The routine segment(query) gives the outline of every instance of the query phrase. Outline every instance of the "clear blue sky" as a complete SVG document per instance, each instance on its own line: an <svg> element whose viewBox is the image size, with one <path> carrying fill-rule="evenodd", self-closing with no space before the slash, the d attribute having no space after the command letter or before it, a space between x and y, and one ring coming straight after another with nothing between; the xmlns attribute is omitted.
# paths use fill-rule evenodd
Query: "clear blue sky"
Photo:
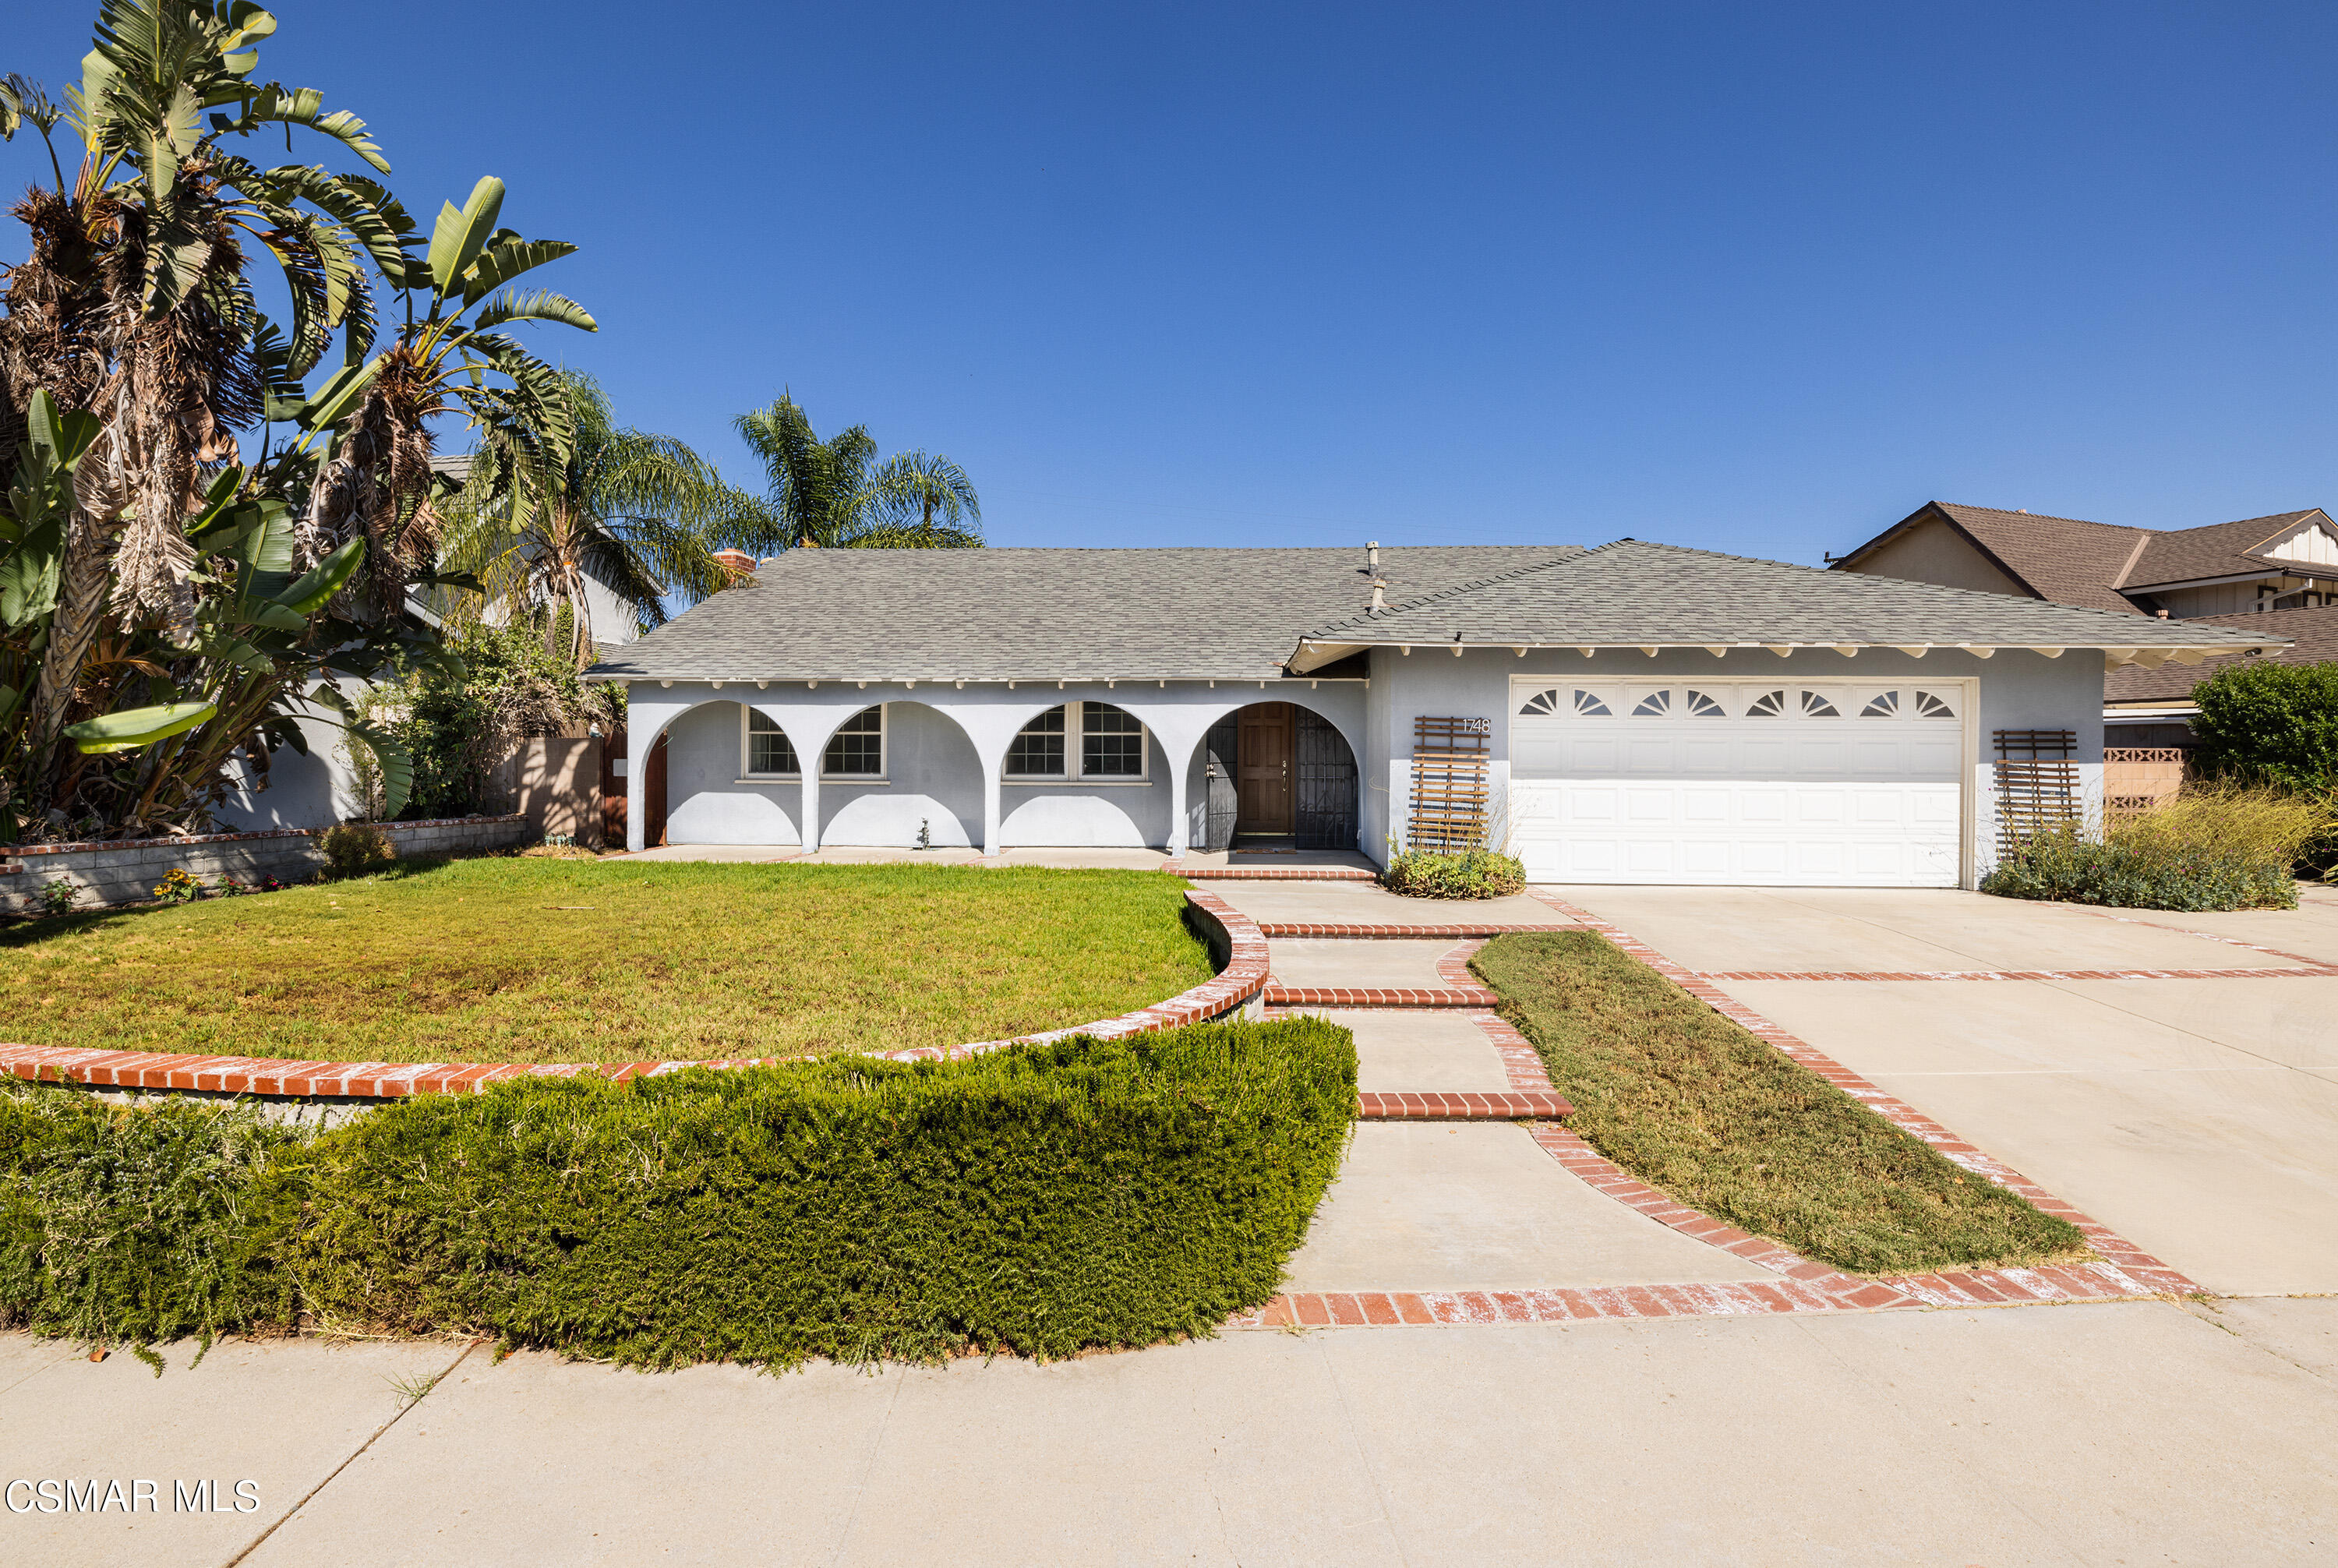
<svg viewBox="0 0 2338 1568"><path fill-rule="evenodd" d="M1815 564L1933 497L2161 527L2338 503L2333 424L2333 67L2338 11L2325 5L1012 6L281 2L262 70L367 117L397 167L392 184L424 220L486 172L510 181L506 221L584 250L539 276L598 315L596 338L539 328L538 345L603 378L625 421L692 440L741 482L754 477L728 418L790 386L823 431L862 421L884 446L943 450L971 473L997 544L1597 543L1624 534ZM18 6L0 64L64 85L85 46L90 0ZM11 187L32 176L38 142L0 148Z"/></svg>

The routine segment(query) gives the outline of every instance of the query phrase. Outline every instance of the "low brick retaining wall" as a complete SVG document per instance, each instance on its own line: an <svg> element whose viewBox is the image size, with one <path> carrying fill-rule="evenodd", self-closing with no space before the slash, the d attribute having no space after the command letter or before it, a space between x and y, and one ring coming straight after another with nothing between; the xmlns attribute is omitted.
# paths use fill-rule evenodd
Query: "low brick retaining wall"
<svg viewBox="0 0 2338 1568"><path fill-rule="evenodd" d="M249 883L270 876L286 882L305 881L326 863L318 841L327 828L314 828L103 842L26 846L0 849L0 913L33 912L43 887L55 879L68 880L81 891L76 907L114 906L145 901L172 869L182 868L208 884L225 878ZM479 854L518 846L532 835L524 814L379 824L402 858Z"/></svg>
<svg viewBox="0 0 2338 1568"><path fill-rule="evenodd" d="M376 1101L413 1094L474 1092L486 1083L523 1076L566 1076L597 1071L615 1081L693 1068L762 1065L781 1059L727 1059L583 1064L327 1063L315 1061L111 1051L0 1044L0 1072L25 1080L74 1084L99 1091L131 1089L286 1097L341 1102ZM1213 932L1210 946L1224 965L1216 976L1170 999L1111 1019L1006 1040L872 1054L891 1060L949 1060L1021 1044L1086 1034L1108 1039L1213 1020L1254 1009L1267 983L1268 949L1254 923L1219 897L1197 890L1187 894L1188 904Z"/></svg>

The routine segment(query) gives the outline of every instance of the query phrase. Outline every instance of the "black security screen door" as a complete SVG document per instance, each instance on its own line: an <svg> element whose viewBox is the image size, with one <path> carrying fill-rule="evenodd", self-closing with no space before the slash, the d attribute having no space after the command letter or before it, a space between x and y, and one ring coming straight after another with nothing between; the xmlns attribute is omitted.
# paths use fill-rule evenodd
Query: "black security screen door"
<svg viewBox="0 0 2338 1568"><path fill-rule="evenodd" d="M1238 814L1238 795L1234 780L1238 725L1231 714L1212 728L1205 740L1205 804L1203 848L1205 852L1223 852L1232 845Z"/></svg>
<svg viewBox="0 0 2338 1568"><path fill-rule="evenodd" d="M1351 748L1333 724L1302 707L1296 712L1296 767L1295 837L1299 849L1352 849L1357 848L1359 774Z"/></svg>

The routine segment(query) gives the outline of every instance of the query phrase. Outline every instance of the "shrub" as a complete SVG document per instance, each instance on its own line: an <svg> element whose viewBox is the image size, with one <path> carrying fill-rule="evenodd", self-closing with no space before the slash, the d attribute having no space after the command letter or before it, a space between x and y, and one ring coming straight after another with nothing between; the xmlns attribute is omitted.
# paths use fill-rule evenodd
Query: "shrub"
<svg viewBox="0 0 2338 1568"><path fill-rule="evenodd" d="M246 1264L252 1181L268 1158L298 1135L266 1124L253 1108L168 1101L135 1108L113 1105L82 1092L34 1088L0 1076L0 1323L101 1346L127 1342L160 1371L151 1344L192 1335L205 1338L248 1325L253 1316L255 1279Z"/></svg>
<svg viewBox="0 0 2338 1568"><path fill-rule="evenodd" d="M81 891L75 883L66 877L57 877L46 881L35 897L40 915L54 917L71 913Z"/></svg>
<svg viewBox="0 0 2338 1568"><path fill-rule="evenodd" d="M2312 799L2274 790L2212 784L2196 785L2150 810L2112 821L2099 837L2068 827L2036 836L2004 859L1979 884L1981 891L2006 897L2187 911L2296 906L2293 866L2306 845L2329 830L2329 809Z"/></svg>
<svg viewBox="0 0 2338 1568"><path fill-rule="evenodd" d="M399 1332L462 1330L641 1366L725 1358L787 1367L811 1357L929 1359L969 1350L1015 1350L1044 1357L1200 1334L1272 1295L1340 1161L1354 1104L1355 1057L1348 1032L1317 1018L1201 1026L1110 1042L1084 1037L947 1063L898 1063L848 1057L741 1071L696 1070L615 1085L594 1076L514 1080L480 1094L400 1100L310 1139L281 1133L265 1169L220 1182L236 1223L172 1209L152 1228L142 1298L105 1293L80 1318L20 1308L24 1267L0 1274L0 1309L89 1338L300 1321ZM55 1221L39 1200L1 1212L0 1246L37 1259ZM175 1119L249 1114L181 1105ZM47 1113L55 1121L98 1114L79 1107Z"/></svg>
<svg viewBox="0 0 2338 1568"><path fill-rule="evenodd" d="M2204 772L2227 776L2243 784L2270 785L2304 793L2338 789L2338 663L2287 664L2259 659L2225 667L2193 690L2199 711L2190 726L2198 746L2193 761Z"/></svg>
<svg viewBox="0 0 2338 1568"><path fill-rule="evenodd" d="M622 685L584 685L575 663L565 652L566 634L559 626L547 631L539 615L500 627L474 622L448 627L444 644L455 658L416 669L379 699L414 758L414 783L404 815L420 819L502 808L491 775L519 739L529 735L578 733L593 723L623 724L625 696Z"/></svg>
<svg viewBox="0 0 2338 1568"><path fill-rule="evenodd" d="M320 848L327 859L327 875L336 879L363 876L384 869L397 860L397 851L386 834L376 825L360 822L344 822L327 830L320 838Z"/></svg>
<svg viewBox="0 0 2338 1568"><path fill-rule="evenodd" d="M1409 897L1452 899L1490 898L1518 893L1526 885L1522 865L1516 858L1492 850L1479 849L1459 853L1409 851L1392 856L1381 880L1390 890Z"/></svg>

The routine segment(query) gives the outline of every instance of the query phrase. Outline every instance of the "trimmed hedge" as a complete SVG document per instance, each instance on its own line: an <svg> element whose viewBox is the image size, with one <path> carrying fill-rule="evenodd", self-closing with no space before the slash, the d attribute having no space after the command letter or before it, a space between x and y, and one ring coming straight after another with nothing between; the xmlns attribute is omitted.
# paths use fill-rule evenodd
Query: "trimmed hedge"
<svg viewBox="0 0 2338 1568"><path fill-rule="evenodd" d="M296 1142L299 1134L264 1123L254 1108L165 1100L133 1113L77 1091L34 1087L0 1076L0 1327L18 1326L96 1346L127 1342L160 1370L150 1345L191 1336L209 1340L250 1323L256 1300L250 1257L252 1188L272 1157Z"/></svg>
<svg viewBox="0 0 2338 1568"><path fill-rule="evenodd" d="M646 1367L721 1358L785 1367L813 1357L928 1360L970 1351L1012 1351L1045 1357L1201 1334L1271 1296L1341 1156L1355 1102L1355 1057L1348 1032L1316 1018L1206 1025L1109 1042L1083 1037L948 1063L893 1063L850 1056L742 1071L696 1070L615 1085L593 1076L517 1080L476 1094L399 1101L320 1135L283 1139L226 1204L141 1261L155 1280L143 1298L105 1293L78 1316L18 1284L41 1273L51 1252L88 1251L44 1202L0 1212L0 1310L37 1329L101 1342L305 1324L412 1333L454 1330ZM11 1125L164 1116L211 1119L221 1146L250 1136L248 1112L172 1105L159 1112L92 1111L71 1091L0 1096L0 1170L8 1169ZM172 1147L182 1169L214 1157ZM115 1228L98 1253L134 1245Z"/></svg>

